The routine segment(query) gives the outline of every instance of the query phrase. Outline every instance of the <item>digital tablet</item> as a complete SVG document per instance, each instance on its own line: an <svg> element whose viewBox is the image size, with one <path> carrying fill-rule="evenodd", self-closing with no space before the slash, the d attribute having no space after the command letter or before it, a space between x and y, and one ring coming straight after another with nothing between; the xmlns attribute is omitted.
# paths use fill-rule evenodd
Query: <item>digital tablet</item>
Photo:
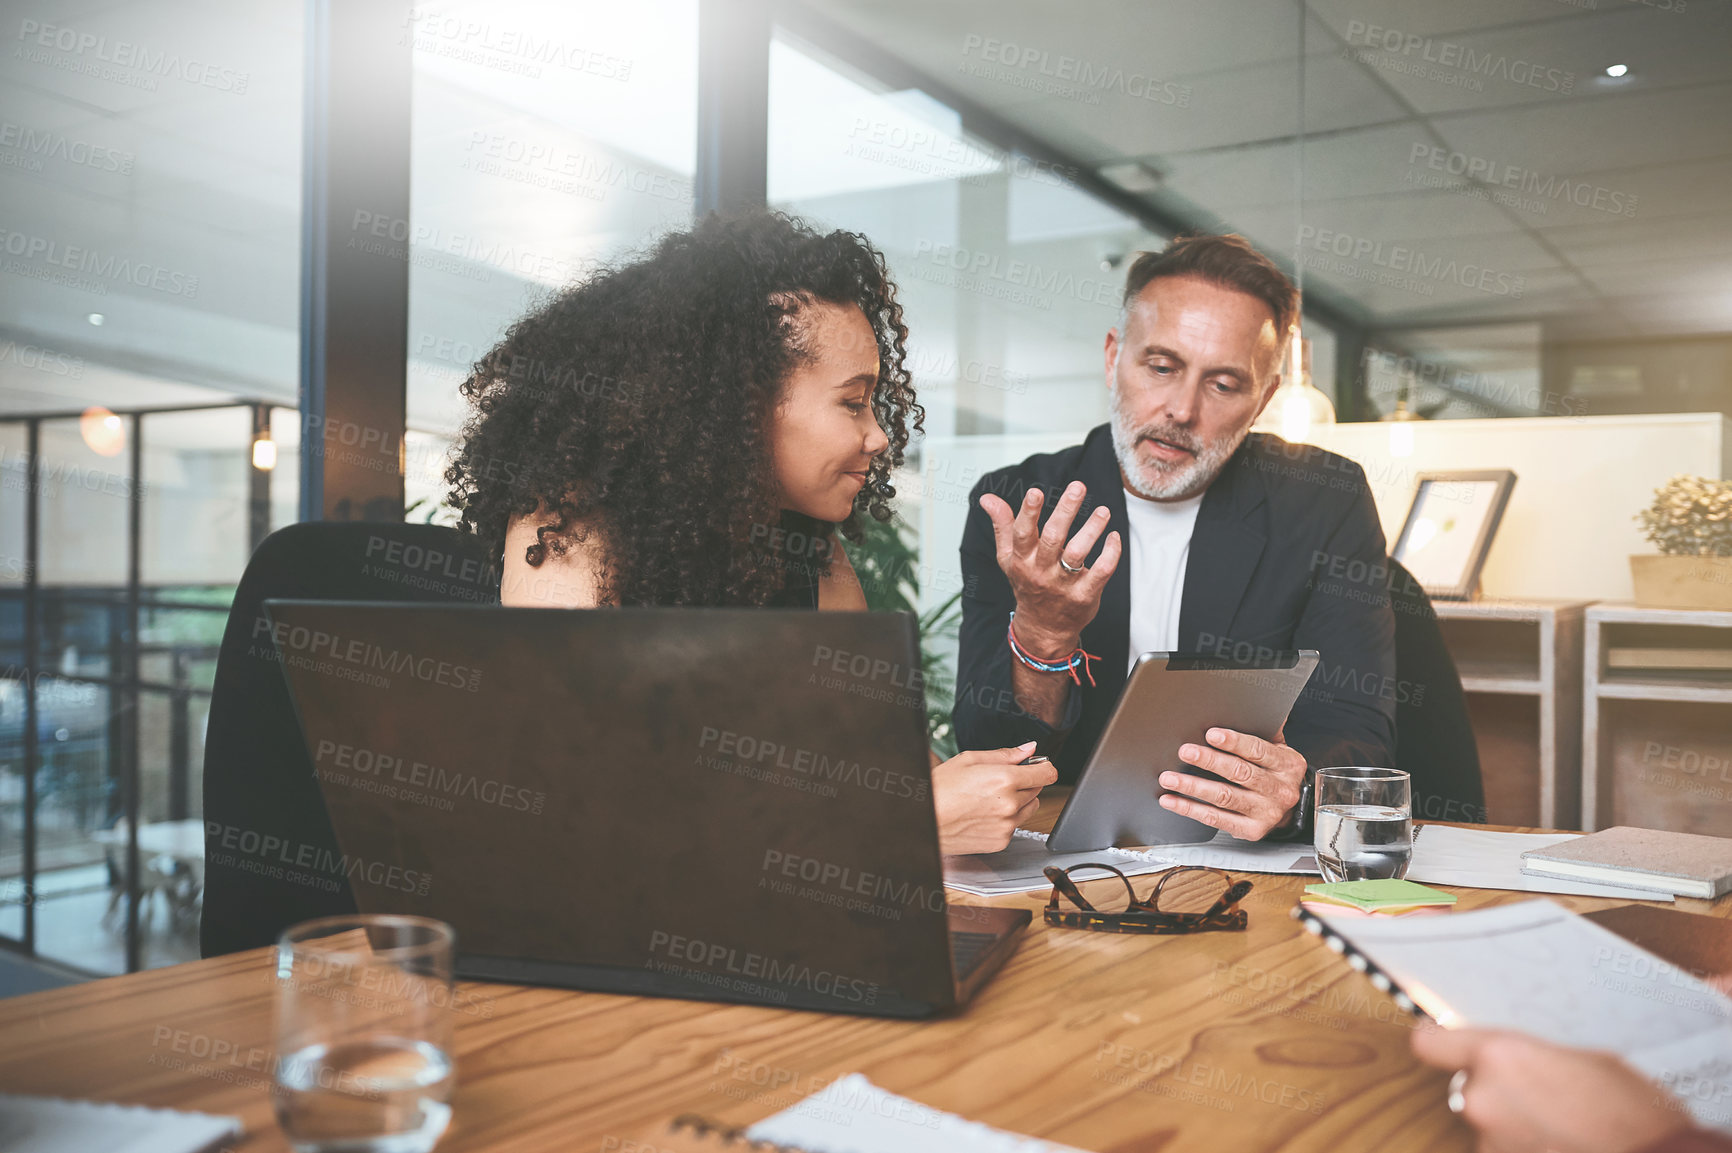
<svg viewBox="0 0 1732 1153"><path fill-rule="evenodd" d="M1159 775L1168 769L1221 779L1178 758L1178 748L1188 743L1207 746L1205 733L1215 726L1274 740L1320 659L1317 650L1299 650L1251 661L1234 661L1197 653L1144 653L1138 658L1116 707L1047 841L1052 851L1085 851L1113 846L1201 843L1214 837L1219 830L1164 808L1157 799L1168 790L1159 785Z"/></svg>

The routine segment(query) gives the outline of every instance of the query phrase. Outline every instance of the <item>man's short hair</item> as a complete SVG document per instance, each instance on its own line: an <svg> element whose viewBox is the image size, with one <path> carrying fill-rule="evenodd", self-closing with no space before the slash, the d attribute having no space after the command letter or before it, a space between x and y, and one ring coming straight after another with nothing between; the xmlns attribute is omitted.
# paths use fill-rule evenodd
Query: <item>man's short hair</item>
<svg viewBox="0 0 1732 1153"><path fill-rule="evenodd" d="M1268 306L1273 317L1278 345L1283 341L1297 314L1298 300L1294 287L1282 271L1239 234L1219 235L1187 235L1176 237L1160 252L1146 251L1138 254L1127 271L1122 305L1127 314L1131 303L1150 282L1160 278L1193 276L1221 287L1249 294Z"/></svg>

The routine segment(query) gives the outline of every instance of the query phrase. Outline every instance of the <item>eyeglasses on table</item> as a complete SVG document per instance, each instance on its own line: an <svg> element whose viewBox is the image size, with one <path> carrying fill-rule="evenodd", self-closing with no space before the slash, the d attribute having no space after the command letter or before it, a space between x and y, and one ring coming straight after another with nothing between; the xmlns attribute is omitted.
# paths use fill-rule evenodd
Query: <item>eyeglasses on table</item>
<svg viewBox="0 0 1732 1153"><path fill-rule="evenodd" d="M1253 887L1251 880L1235 880L1224 871L1198 866L1181 866L1165 871L1146 898L1138 898L1127 875L1109 864L1083 863L1062 868L1051 865L1042 871L1054 886L1043 916L1049 925L1104 932L1163 934L1243 930L1248 922L1247 912L1238 905ZM1117 878L1121 885L1090 900L1084 896L1076 881L1103 880L1106 874ZM1093 871L1102 877L1076 876Z"/></svg>

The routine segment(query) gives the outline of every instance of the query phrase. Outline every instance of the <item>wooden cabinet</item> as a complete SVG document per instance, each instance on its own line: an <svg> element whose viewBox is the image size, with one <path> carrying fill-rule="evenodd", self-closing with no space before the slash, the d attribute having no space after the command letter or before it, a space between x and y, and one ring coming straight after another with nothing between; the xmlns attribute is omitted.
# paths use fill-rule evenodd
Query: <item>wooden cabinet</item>
<svg viewBox="0 0 1732 1153"><path fill-rule="evenodd" d="M1487 810L1480 821L1557 828L1580 827L1583 615L1590 601L1492 599L1468 602L1434 601L1441 630L1462 680L1478 746Z"/></svg>
<svg viewBox="0 0 1732 1153"><path fill-rule="evenodd" d="M1623 824L1732 837L1732 611L1644 608L1629 604L1600 603L1586 612L1582 795L1583 826L1590 830Z"/></svg>

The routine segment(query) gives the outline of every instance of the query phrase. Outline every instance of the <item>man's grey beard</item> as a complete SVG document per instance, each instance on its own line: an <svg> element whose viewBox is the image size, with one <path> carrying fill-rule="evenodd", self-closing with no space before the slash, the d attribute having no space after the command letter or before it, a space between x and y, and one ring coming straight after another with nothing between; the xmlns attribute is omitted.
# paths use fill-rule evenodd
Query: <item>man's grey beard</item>
<svg viewBox="0 0 1732 1153"><path fill-rule="evenodd" d="M1157 423L1132 428L1121 401L1122 392L1116 388L1113 393L1111 427L1114 450L1127 485L1136 494L1147 499L1169 501L1189 499L1205 491L1248 435L1249 425L1211 444L1205 444L1192 434L1170 425ZM1143 459L1137 454L1137 442L1144 437L1156 438L1191 451L1194 455L1187 461L1168 465Z"/></svg>

